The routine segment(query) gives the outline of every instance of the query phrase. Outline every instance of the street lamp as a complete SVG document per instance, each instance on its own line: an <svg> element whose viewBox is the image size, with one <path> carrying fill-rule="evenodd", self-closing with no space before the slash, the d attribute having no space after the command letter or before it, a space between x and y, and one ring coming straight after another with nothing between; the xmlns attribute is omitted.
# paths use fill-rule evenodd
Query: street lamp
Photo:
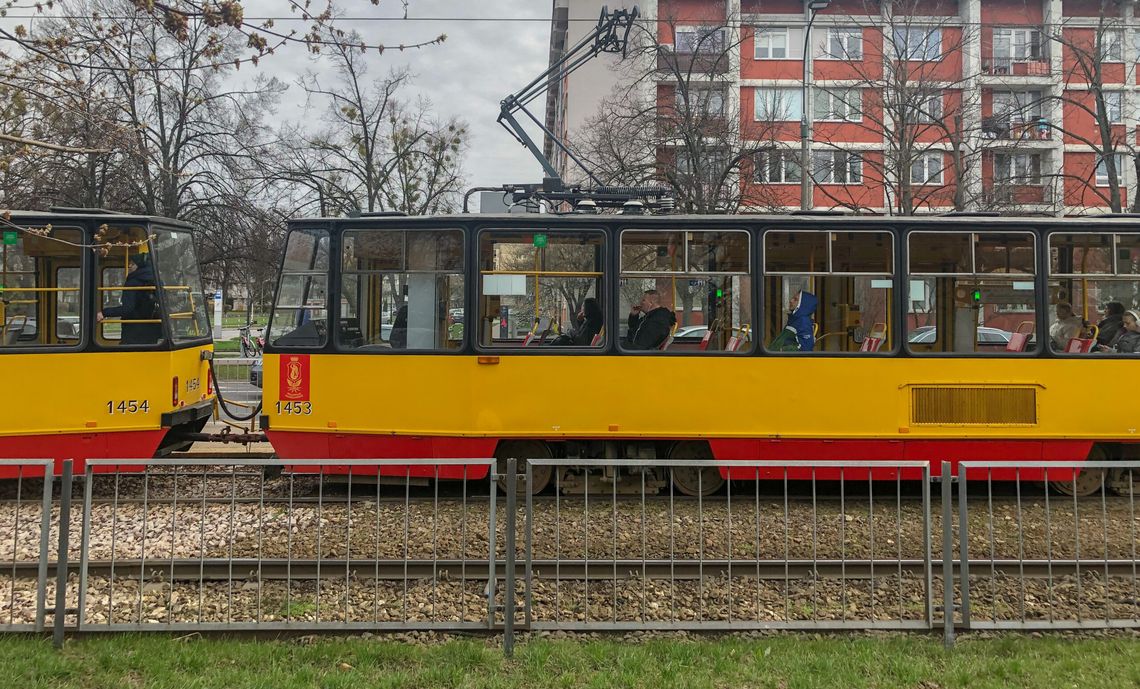
<svg viewBox="0 0 1140 689"><path fill-rule="evenodd" d="M812 114L809 105L809 97L812 76L810 47L811 43L811 29L818 12L827 8L831 0L807 0L806 6L809 12L809 18L805 30L803 57L803 72L801 102L801 184L801 210L809 210L813 207L811 177L811 166Z"/></svg>

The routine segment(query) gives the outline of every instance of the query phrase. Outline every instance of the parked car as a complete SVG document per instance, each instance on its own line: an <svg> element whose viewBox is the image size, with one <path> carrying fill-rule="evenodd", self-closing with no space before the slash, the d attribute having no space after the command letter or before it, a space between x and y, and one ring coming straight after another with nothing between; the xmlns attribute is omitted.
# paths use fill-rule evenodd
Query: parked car
<svg viewBox="0 0 1140 689"><path fill-rule="evenodd" d="M259 357L250 365L250 384L258 388L262 388L263 380L263 361L261 357Z"/></svg>
<svg viewBox="0 0 1140 689"><path fill-rule="evenodd" d="M693 326L684 326L678 328L674 335L674 342L687 343L699 343L709 330L707 325L695 325Z"/></svg>
<svg viewBox="0 0 1140 689"><path fill-rule="evenodd" d="M982 347L1005 347L1010 341L1012 333L1000 329L980 326L977 330L977 346ZM921 326L911 331L908 337L908 344L934 344L937 340L937 326Z"/></svg>

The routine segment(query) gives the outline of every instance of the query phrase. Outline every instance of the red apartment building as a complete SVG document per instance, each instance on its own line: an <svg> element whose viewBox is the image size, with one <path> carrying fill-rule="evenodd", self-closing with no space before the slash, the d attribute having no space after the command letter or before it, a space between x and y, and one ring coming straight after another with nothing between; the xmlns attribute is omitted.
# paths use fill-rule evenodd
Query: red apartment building
<svg viewBox="0 0 1140 689"><path fill-rule="evenodd" d="M1140 28L1134 20L1134 3L1099 0L832 0L814 15L803 0L640 0L645 40L656 43L658 70L639 89L652 89L663 119L671 117L681 90L700 93L700 106L738 121L743 150L752 150L735 175L748 209L801 207L801 118L806 104L811 123L811 200L813 208L897 212L908 203L915 212L939 212L954 209L1071 214L1110 211L1112 154L1122 210L1128 210L1138 181L1134 161L1140 152L1140 127L1135 113L1140 105ZM616 71L598 68L573 74L548 104L548 123L571 138L618 79ZM602 2L555 0L554 31L562 45L587 32ZM665 144L658 153L662 165L684 164ZM805 45L810 88L804 93Z"/></svg>

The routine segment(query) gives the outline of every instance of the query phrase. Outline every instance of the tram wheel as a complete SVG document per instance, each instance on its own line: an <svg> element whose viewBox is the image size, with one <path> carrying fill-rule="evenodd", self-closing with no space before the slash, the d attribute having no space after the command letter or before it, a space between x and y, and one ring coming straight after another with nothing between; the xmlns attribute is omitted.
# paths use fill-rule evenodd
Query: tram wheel
<svg viewBox="0 0 1140 689"><path fill-rule="evenodd" d="M682 494L690 496L709 496L719 491L725 485L726 481L720 474L719 468L714 466L701 467L693 466L691 467L675 467L671 469L672 483L676 490ZM709 460L713 459L712 455L707 443L696 441L683 441L675 445L670 452L670 459L702 459Z"/></svg>
<svg viewBox="0 0 1140 689"><path fill-rule="evenodd" d="M1097 493L1104 488L1108 472L1104 469L1081 469L1074 479L1049 481L1049 486L1057 492L1068 496L1087 497ZM1094 446L1088 457L1089 461L1101 461L1107 459L1105 452L1099 446Z"/></svg>
<svg viewBox="0 0 1140 689"><path fill-rule="evenodd" d="M496 451L496 472L499 476L497 483L501 492L506 493L508 486L508 481L505 476L508 458L516 458L520 460L517 464L517 468L519 476L516 489L518 495L523 496L525 488L526 459L532 458L539 459L552 457L552 453L545 442L534 440L513 440L500 443ZM550 483L552 479L554 466L532 466L532 494L537 494L543 491Z"/></svg>

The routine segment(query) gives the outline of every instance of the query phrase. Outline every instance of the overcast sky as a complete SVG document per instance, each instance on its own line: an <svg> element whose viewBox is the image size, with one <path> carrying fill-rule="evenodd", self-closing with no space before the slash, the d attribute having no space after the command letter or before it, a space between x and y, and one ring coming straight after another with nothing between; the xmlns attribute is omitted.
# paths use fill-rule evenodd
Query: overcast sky
<svg viewBox="0 0 1140 689"><path fill-rule="evenodd" d="M368 44L396 45L424 41L443 33L448 35L444 44L401 53L395 50L369 53L370 77L382 77L392 68L409 67L414 75L414 93L430 99L441 120L455 115L468 122L470 147L465 166L466 184L474 186L541 181L542 171L529 152L496 123L500 99L532 81L548 64L551 0L409 0L407 21L402 19L404 9L400 0L383 0L375 7L367 0L340 0L341 14L350 19L337 22L340 27L360 32ZM302 118L305 99L296 79L307 70L320 70L323 64L296 45L260 62L259 73L277 78L289 85L279 113L284 120ZM289 17L286 0L244 0L245 15L254 25L256 17ZM276 29L293 28L304 29L305 23L276 21ZM533 110L541 119L546 108L543 100ZM535 128L531 135L541 144L541 132ZM246 78L247 68L242 69L238 78ZM513 17L530 21L500 21ZM431 18L450 18L443 22Z"/></svg>

